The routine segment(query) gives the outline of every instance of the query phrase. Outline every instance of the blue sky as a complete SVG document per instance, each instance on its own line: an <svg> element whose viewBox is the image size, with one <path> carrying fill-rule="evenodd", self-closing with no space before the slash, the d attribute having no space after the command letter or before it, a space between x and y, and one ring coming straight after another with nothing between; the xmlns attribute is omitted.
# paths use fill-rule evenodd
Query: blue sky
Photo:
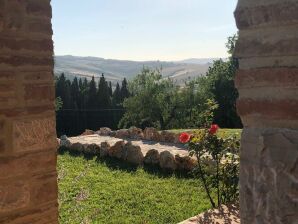
<svg viewBox="0 0 298 224"><path fill-rule="evenodd" d="M227 57L225 45L227 37L237 32L233 15L236 6L237 0L52 0L55 55L62 55L93 56L114 59L141 60L178 60L192 58Z"/></svg>

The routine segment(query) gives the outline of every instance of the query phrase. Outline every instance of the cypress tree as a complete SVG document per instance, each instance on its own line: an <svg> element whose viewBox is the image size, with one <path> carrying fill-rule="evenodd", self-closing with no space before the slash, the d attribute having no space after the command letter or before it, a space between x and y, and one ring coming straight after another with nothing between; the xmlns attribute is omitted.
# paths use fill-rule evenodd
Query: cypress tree
<svg viewBox="0 0 298 224"><path fill-rule="evenodd" d="M111 102L110 97L109 88L108 84L105 79L104 75L103 73L98 84L98 90L97 95L98 101L100 108L108 108L110 106Z"/></svg>
<svg viewBox="0 0 298 224"><path fill-rule="evenodd" d="M63 72L57 80L56 85L56 97L60 97L63 103L63 109L70 109L72 104L71 100L70 85L71 85L69 80L66 80L64 73Z"/></svg>
<svg viewBox="0 0 298 224"><path fill-rule="evenodd" d="M113 95L112 84L110 80L109 85L109 96L112 97Z"/></svg>
<svg viewBox="0 0 298 224"><path fill-rule="evenodd" d="M81 92L83 88L83 83L81 78L79 78L79 83L78 81L79 89Z"/></svg>
<svg viewBox="0 0 298 224"><path fill-rule="evenodd" d="M89 84L87 78L84 78L83 85L82 86L82 90L87 90L89 86Z"/></svg>
<svg viewBox="0 0 298 224"><path fill-rule="evenodd" d="M121 92L119 83L117 81L117 84L113 94L113 104L114 106L118 106L121 102Z"/></svg>
<svg viewBox="0 0 298 224"><path fill-rule="evenodd" d="M121 97L121 102L123 102L125 98L128 98L130 94L129 93L127 82L127 81L125 77L122 82L121 91L120 89Z"/></svg>
<svg viewBox="0 0 298 224"><path fill-rule="evenodd" d="M96 83L93 75L91 82L89 83L88 94L87 109L97 109L97 94Z"/></svg>
<svg viewBox="0 0 298 224"><path fill-rule="evenodd" d="M71 84L71 93L72 101L73 101L72 103L76 109L79 107L79 86L77 77L76 76Z"/></svg>

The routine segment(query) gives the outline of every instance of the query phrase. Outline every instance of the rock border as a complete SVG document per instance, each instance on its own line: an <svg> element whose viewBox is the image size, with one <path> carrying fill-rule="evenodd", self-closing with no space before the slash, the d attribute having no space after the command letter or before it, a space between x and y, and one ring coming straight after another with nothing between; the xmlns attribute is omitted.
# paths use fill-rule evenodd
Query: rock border
<svg viewBox="0 0 298 224"><path fill-rule="evenodd" d="M110 157L119 159L133 165L139 166L148 165L162 168L163 170L172 171L178 170L183 171L190 171L196 166L197 162L194 158L185 155L183 156L177 154L175 155L169 151L166 150L161 152L155 149L150 149L144 154L142 151L140 146L132 143L131 141L123 139L119 139L111 143L112 142L103 141L97 144L93 143L87 144L89 143L71 142L67 136L62 136L58 140L60 147L66 149L71 152L81 153L100 157L101 158ZM134 132L131 133L135 134Z"/></svg>

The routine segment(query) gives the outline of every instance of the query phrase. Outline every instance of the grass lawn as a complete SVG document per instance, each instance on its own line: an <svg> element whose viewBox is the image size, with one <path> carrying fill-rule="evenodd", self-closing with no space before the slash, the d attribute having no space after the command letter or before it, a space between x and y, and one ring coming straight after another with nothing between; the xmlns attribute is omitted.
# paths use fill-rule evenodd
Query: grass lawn
<svg viewBox="0 0 298 224"><path fill-rule="evenodd" d="M242 131L242 129L222 129L220 128L217 134L219 137L226 138L234 135L238 138L240 139ZM168 131L176 133L187 132L191 131L190 132L198 130L199 129L175 129L171 130L168 130Z"/></svg>
<svg viewBox="0 0 298 224"><path fill-rule="evenodd" d="M103 161L99 161L95 158L85 158L81 156L70 155L67 151L58 155L59 207L60 223L69 223L73 224L80 223L98 223L109 224L113 223L122 224L143 224L147 223L166 224L177 223L204 211L210 208L209 202L199 181L181 174L164 174L157 170L152 170L148 168L134 168L117 161L110 159Z"/></svg>

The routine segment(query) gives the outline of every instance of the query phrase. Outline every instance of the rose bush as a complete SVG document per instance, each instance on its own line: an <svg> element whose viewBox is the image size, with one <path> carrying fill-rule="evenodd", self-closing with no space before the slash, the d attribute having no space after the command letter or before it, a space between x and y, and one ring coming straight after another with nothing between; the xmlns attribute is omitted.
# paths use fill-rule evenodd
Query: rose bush
<svg viewBox="0 0 298 224"><path fill-rule="evenodd" d="M222 204L226 204L237 201L239 197L239 189L238 185L239 177L239 153L240 143L235 136L225 139L217 137L218 125L214 124L209 128L206 128L198 130L192 135L183 132L180 136L180 142L188 144L188 149L191 156L195 156L198 162L196 166L193 170L193 174L199 178L200 178L213 208ZM214 200L214 194L215 198L218 200Z"/></svg>

